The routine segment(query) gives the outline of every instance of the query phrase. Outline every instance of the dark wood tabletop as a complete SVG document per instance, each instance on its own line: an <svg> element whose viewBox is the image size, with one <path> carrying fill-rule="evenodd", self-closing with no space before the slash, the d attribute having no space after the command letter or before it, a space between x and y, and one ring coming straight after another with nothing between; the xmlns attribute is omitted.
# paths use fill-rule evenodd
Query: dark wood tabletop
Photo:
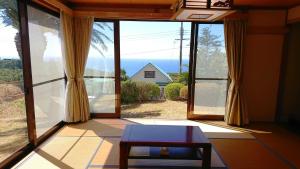
<svg viewBox="0 0 300 169"><path fill-rule="evenodd" d="M128 125L125 129L122 137L121 142L132 143L132 145L149 145L156 146L154 145L164 146L164 143L166 143L166 146L185 146L192 145L190 146L200 145L205 146L206 144L210 144L208 140L198 126L185 126L163 125Z"/></svg>
<svg viewBox="0 0 300 169"><path fill-rule="evenodd" d="M198 126L185 126L163 125L127 125L121 139L120 144L120 169L128 169L128 158L147 158L151 159L160 158L166 158L164 159L172 158L172 155L178 151L172 148L175 147L183 147L193 148L188 150L196 150L194 152L199 152L199 148L204 150L201 152L202 166L203 169L210 169L211 157L211 144ZM167 156L165 157L160 150L159 154L151 153L147 157L133 156L129 156L131 148L136 146L149 146L153 150L157 147L165 148L167 147L173 149L167 150ZM175 156L178 157L188 159L193 159L197 157L194 154L193 157L185 157Z"/></svg>

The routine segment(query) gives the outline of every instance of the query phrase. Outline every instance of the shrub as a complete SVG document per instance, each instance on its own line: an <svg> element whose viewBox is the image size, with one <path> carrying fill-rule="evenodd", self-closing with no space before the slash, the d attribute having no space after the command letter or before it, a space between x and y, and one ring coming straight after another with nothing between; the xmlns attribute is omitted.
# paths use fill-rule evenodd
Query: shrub
<svg viewBox="0 0 300 169"><path fill-rule="evenodd" d="M136 83L132 81L128 80L129 81L123 81L121 84L121 102L125 104L132 103L134 103L138 101L139 93Z"/></svg>
<svg viewBox="0 0 300 169"><path fill-rule="evenodd" d="M187 72L183 72L183 73L179 75L178 82L183 84L186 85L188 84L189 73Z"/></svg>
<svg viewBox="0 0 300 169"><path fill-rule="evenodd" d="M185 86L181 88L180 91L180 98L183 99L187 100L188 98L188 88L189 87Z"/></svg>
<svg viewBox="0 0 300 169"><path fill-rule="evenodd" d="M138 89L138 100L141 102L150 100L154 100L158 98L160 95L160 89L158 85L154 83L146 82L138 81L140 82L136 82L136 85Z"/></svg>
<svg viewBox="0 0 300 169"><path fill-rule="evenodd" d="M172 83L168 84L165 88L165 94L166 98L171 100L175 100L179 99L180 90L183 86L184 88L184 85L180 83Z"/></svg>

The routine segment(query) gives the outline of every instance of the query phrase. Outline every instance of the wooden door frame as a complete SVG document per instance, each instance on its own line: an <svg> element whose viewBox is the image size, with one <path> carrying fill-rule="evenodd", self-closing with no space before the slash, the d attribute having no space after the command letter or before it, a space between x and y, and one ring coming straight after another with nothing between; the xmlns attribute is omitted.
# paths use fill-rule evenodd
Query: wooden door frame
<svg viewBox="0 0 300 169"><path fill-rule="evenodd" d="M191 32L190 51L189 71L188 90L188 95L187 114L187 119L192 120L224 120L224 115L208 115L194 114L194 107L195 87L195 81L197 80L196 75L197 52L198 40L198 36L199 24L211 24L213 23L193 22L192 21ZM218 22L217 24L222 24L222 22Z"/></svg>
<svg viewBox="0 0 300 169"><path fill-rule="evenodd" d="M200 115L194 114L194 102L195 90L196 70L197 48L198 40L197 42L199 24L211 24L213 23L207 22L191 22L190 52L189 61L189 71L188 90L187 113L187 119L194 120L201 120L199 119L208 120L224 120L224 115ZM115 113L91 113L91 118L121 118L121 81L120 76L121 72L120 63L120 21L147 21L145 20L120 20L102 19L96 18L95 22L114 22L114 44L115 58L114 56L115 62ZM177 21L168 21L160 20L159 22L179 22ZM213 24L223 24L223 22L214 22ZM156 21L151 21L154 22Z"/></svg>
<svg viewBox="0 0 300 169"><path fill-rule="evenodd" d="M120 118L121 112L121 86L120 81L121 83L120 77L121 79L120 56L120 25L119 20L115 20L99 19L95 19L95 22L111 22L113 23L114 39L114 60L115 78L114 76L115 84L115 112L113 113L100 113L94 112L96 113L91 113L91 118Z"/></svg>

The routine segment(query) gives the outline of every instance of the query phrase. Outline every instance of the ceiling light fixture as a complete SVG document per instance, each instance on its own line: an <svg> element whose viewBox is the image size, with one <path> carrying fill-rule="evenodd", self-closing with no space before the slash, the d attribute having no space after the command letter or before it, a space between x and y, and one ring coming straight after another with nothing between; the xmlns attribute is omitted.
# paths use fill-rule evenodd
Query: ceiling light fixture
<svg viewBox="0 0 300 169"><path fill-rule="evenodd" d="M234 10L232 10L232 0L178 0L173 6L175 13L172 19L183 21L187 20L190 21L204 21L211 22L216 21L221 19L225 16L234 12Z"/></svg>

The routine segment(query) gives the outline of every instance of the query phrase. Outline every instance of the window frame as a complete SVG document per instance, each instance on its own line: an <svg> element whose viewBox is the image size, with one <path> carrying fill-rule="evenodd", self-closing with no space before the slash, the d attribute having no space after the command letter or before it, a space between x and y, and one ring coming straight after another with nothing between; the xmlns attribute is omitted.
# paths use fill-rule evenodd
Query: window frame
<svg viewBox="0 0 300 169"><path fill-rule="evenodd" d="M45 13L49 14L59 19L60 19L60 13L50 10L34 2L30 2L32 1L26 3L26 20L27 33L29 52L29 56L28 58L30 63L31 83L30 87L31 87L32 94L33 100L32 104L34 116L34 123L35 123L36 123L35 113L34 98L33 88L39 86L43 85L48 84L62 80L64 80L65 84L64 88L65 87L66 89L67 79L65 72L62 77L57 78L48 80L34 84L32 78L32 73L31 58L30 47L30 43L29 38L30 40L29 30L29 26L28 9L27 7L30 6ZM37 129L36 125L34 124L35 127L35 144L37 144L41 143L49 137L53 131L57 130L63 126L65 122L62 120L53 126L45 132L38 137L37 136Z"/></svg>
<svg viewBox="0 0 300 169"><path fill-rule="evenodd" d="M59 18L60 14L59 13L48 9L34 2L30 1L21 0L17 0L18 17L19 25L19 31L21 42L21 46L23 73L24 94L25 100L26 118L27 124L28 144L27 144L20 148L12 154L2 161L0 163L0 168L10 168L27 155L31 152L56 132L66 124L62 121L60 122L44 133L39 137L37 137L36 132L35 113L34 106L33 87L34 87L32 79L32 73L30 49L29 36L28 18L27 7L29 5L35 8ZM45 82L41 82L44 84L63 79L65 79L65 85L66 83L66 75L64 78L54 79ZM34 84L37 86L42 84Z"/></svg>
<svg viewBox="0 0 300 169"><path fill-rule="evenodd" d="M195 94L195 84L197 80L209 80L207 81L214 80L227 81L226 93L225 106L227 102L228 89L230 82L229 73L227 77L228 78L197 78L196 75L197 59L197 55L198 49L197 51L198 43L198 39L199 25L202 24L202 25L207 24L225 24L222 22L216 22L212 23L202 22L192 22L191 27L190 57L190 61L189 66L190 64L189 71L188 92L188 100L187 115L187 119L194 120L224 120L224 115L210 115L202 114L204 115L198 114L194 114L194 104L195 98L194 100Z"/></svg>
<svg viewBox="0 0 300 169"><path fill-rule="evenodd" d="M114 73L115 71L114 77L106 76L84 76L84 78L90 78L88 79L96 78L100 78L104 79L105 78L110 79L114 79L115 81L115 112L113 113L104 113L90 112L91 118L120 118L121 114L121 86L120 82L121 82L120 53L120 31L119 20L109 19L100 19L96 18L95 17L94 22L109 22L113 23L114 46Z"/></svg>
<svg viewBox="0 0 300 169"><path fill-rule="evenodd" d="M144 78L156 78L156 71L144 71Z"/></svg>

